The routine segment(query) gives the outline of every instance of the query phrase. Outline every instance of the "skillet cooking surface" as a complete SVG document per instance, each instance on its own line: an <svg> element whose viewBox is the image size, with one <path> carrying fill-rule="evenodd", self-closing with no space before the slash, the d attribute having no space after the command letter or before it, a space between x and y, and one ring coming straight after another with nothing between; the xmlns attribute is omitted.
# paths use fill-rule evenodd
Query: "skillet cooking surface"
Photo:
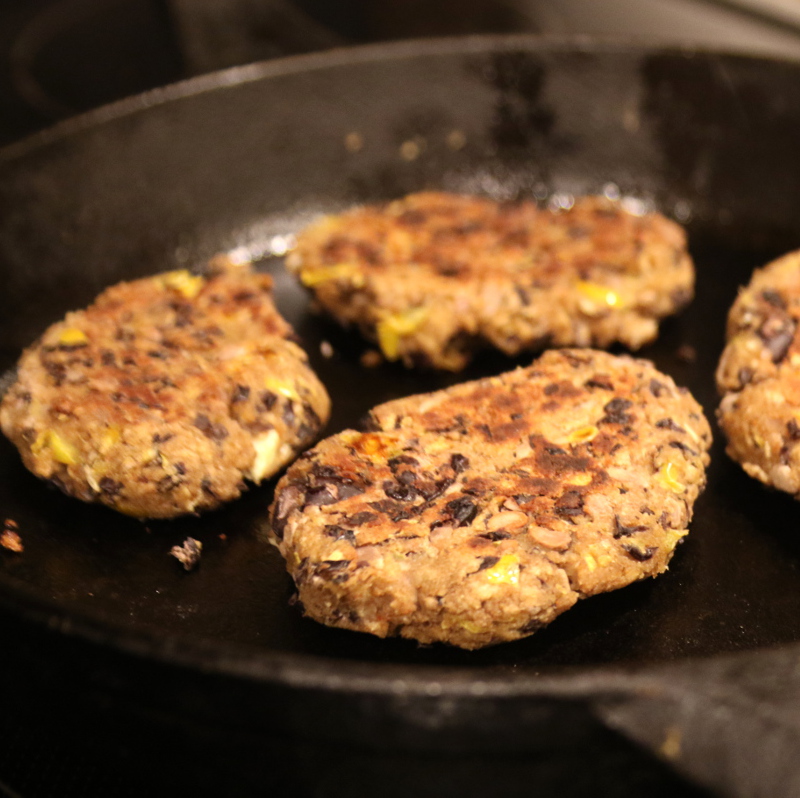
<svg viewBox="0 0 800 798"><path fill-rule="evenodd" d="M723 55L555 45L512 39L405 45L312 57L240 69L119 104L6 150L0 161L0 302L0 371L11 368L21 349L67 310L85 305L108 283L200 262L215 252L240 247L267 254L317 213L427 188L480 191L499 197L621 190L686 223L698 272L697 298L685 313L664 323L659 341L639 353L691 389L712 419L716 401L712 375L722 347L726 310L754 267L800 244L800 155L800 70L796 65ZM800 641L800 505L753 482L725 457L717 428L708 487L698 502L689 537L664 576L584 601L532 638L472 653L328 629L304 619L288 602L293 589L277 551L267 544L265 515L274 484L255 489L225 509L197 518L146 524L69 499L27 473L7 440L0 441L0 518L16 519L26 550L19 556L0 550L0 595L23 615L34 609L98 628L117 640L147 639L156 654L175 638L209 651L266 662L276 655L321 657L335 670L338 662L446 665L463 670L493 666L499 675L613 663L643 664ZM486 353L461 376L413 372L393 364L365 370L358 361L365 347L358 337L308 312L308 298L273 255L261 264L276 276L278 305L300 335L335 405L326 435L355 424L376 403L529 363ZM200 567L187 575L167 552L189 534L205 544ZM321 341L330 341L335 353L329 360L319 354Z"/></svg>

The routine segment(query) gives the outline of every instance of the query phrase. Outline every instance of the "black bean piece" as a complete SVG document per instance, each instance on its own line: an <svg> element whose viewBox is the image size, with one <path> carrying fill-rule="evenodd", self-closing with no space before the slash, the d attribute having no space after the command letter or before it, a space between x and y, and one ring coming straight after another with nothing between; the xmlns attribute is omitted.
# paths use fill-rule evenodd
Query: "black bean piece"
<svg viewBox="0 0 800 798"><path fill-rule="evenodd" d="M309 426L306 422L302 422L297 429L297 436L300 441L303 442L311 441L316 433L316 430Z"/></svg>
<svg viewBox="0 0 800 798"><path fill-rule="evenodd" d="M599 423L629 424L633 421L633 417L627 412L633 405L632 401L618 397L605 404L603 409L606 415Z"/></svg>
<svg viewBox="0 0 800 798"><path fill-rule="evenodd" d="M774 363L779 363L786 355L794 338L796 325L792 319L781 315L775 314L768 317L759 328L758 333L771 356Z"/></svg>
<svg viewBox="0 0 800 798"><path fill-rule="evenodd" d="M686 431L671 418L666 418L662 419L659 419L655 424L656 427L664 429L668 429L680 433L685 433Z"/></svg>
<svg viewBox="0 0 800 798"><path fill-rule="evenodd" d="M348 580L350 576L348 569L350 561L345 559L343 560L329 560L323 561L314 567L314 575L323 579L337 583L341 583Z"/></svg>
<svg viewBox="0 0 800 798"><path fill-rule="evenodd" d="M157 491L160 493L166 493L170 492L183 484L183 480L180 480L177 476L171 475L167 475L160 479L156 484Z"/></svg>
<svg viewBox="0 0 800 798"><path fill-rule="evenodd" d="M226 427L222 424L213 424L206 414L198 414L192 423L207 437L213 440L220 441L228 437L229 433Z"/></svg>
<svg viewBox="0 0 800 798"><path fill-rule="evenodd" d="M787 423L787 431L788 435L791 440L800 440L800 424L794 419L790 419Z"/></svg>
<svg viewBox="0 0 800 798"><path fill-rule="evenodd" d="M497 541L511 538L513 536L505 531L499 530L497 531L493 531L481 534L478 537L494 542Z"/></svg>
<svg viewBox="0 0 800 798"><path fill-rule="evenodd" d="M478 572L489 568L495 565L500 560L500 556L488 556L483 558L479 567Z"/></svg>
<svg viewBox="0 0 800 798"><path fill-rule="evenodd" d="M262 391L259 395L259 401L264 410L269 411L273 408L278 398L276 394L270 391Z"/></svg>
<svg viewBox="0 0 800 798"><path fill-rule="evenodd" d="M336 468L315 462L312 466L310 470L314 477L321 481L332 481L340 479L341 475L340 471Z"/></svg>
<svg viewBox="0 0 800 798"><path fill-rule="evenodd" d="M201 483L201 487L202 491L214 499L219 499L213 488L213 484L210 479L204 477Z"/></svg>
<svg viewBox="0 0 800 798"><path fill-rule="evenodd" d="M631 526L625 525L620 521L619 516L615 516L615 528L613 532L613 536L616 540L622 537L628 537L640 532L647 531L648 527L644 525L635 525Z"/></svg>
<svg viewBox="0 0 800 798"><path fill-rule="evenodd" d="M531 619L522 626L519 631L524 634L531 634L539 630L544 627L544 623L540 621L535 619Z"/></svg>
<svg viewBox="0 0 800 798"><path fill-rule="evenodd" d="M326 536L331 537L335 540L344 540L354 546L356 545L356 539L353 531L345 528L339 525L329 525L324 525L323 532Z"/></svg>
<svg viewBox="0 0 800 798"><path fill-rule="evenodd" d="M332 504L339 501L338 495L334 493L335 487L328 485L308 487L305 495L304 506L320 506Z"/></svg>
<svg viewBox="0 0 800 798"><path fill-rule="evenodd" d="M564 516L569 516L578 515L583 513L583 506L584 498L580 491L576 490L572 490L566 492L555 501L554 510L557 514Z"/></svg>
<svg viewBox="0 0 800 798"><path fill-rule="evenodd" d="M399 482L404 485L412 485L417 481L417 476L414 472L407 470L399 472L396 478Z"/></svg>
<svg viewBox="0 0 800 798"><path fill-rule="evenodd" d="M692 456L696 456L697 452L684 443L680 441L674 440L675 441L670 441L669 446L680 450Z"/></svg>
<svg viewBox="0 0 800 798"><path fill-rule="evenodd" d="M474 426L479 431L483 433L487 440L493 440L494 438L493 432L490 426L484 423L481 423Z"/></svg>
<svg viewBox="0 0 800 798"><path fill-rule="evenodd" d="M110 350L103 350L101 353L101 361L102 365L107 366L114 366L116 363L114 352Z"/></svg>
<svg viewBox="0 0 800 798"><path fill-rule="evenodd" d="M353 526L361 526L369 523L379 517L375 514L367 511L362 511L344 519L347 523Z"/></svg>
<svg viewBox="0 0 800 798"><path fill-rule="evenodd" d="M516 294L520 300L521 305L526 306L530 305L530 294L522 287L516 284L514 286Z"/></svg>
<svg viewBox="0 0 800 798"><path fill-rule="evenodd" d="M399 505L395 502L387 499L388 500L381 500L367 503L369 506L380 513L388 514L398 509Z"/></svg>
<svg viewBox="0 0 800 798"><path fill-rule="evenodd" d="M341 560L328 560L322 561L321 565L325 566L331 570L340 570L348 567L351 561L344 559Z"/></svg>
<svg viewBox="0 0 800 798"><path fill-rule="evenodd" d="M427 482L423 483L418 482L415 486L416 491L427 501L431 501L440 496L455 482L450 478L445 478L432 483Z"/></svg>
<svg viewBox="0 0 800 798"><path fill-rule="evenodd" d="M601 375L595 375L594 377L586 381L583 385L587 388L594 388L612 391L614 388L613 384L608 377Z"/></svg>
<svg viewBox="0 0 800 798"><path fill-rule="evenodd" d="M558 384L554 383L551 383L544 387L544 393L546 396L550 396L558 392L559 388Z"/></svg>
<svg viewBox="0 0 800 798"><path fill-rule="evenodd" d="M649 390L654 397L659 398L666 393L668 393L668 390L664 384L659 381L655 379L651 379L649 386Z"/></svg>
<svg viewBox="0 0 800 798"><path fill-rule="evenodd" d="M408 485L400 484L386 480L383 484L382 487L387 496L398 501L411 501L416 497L417 493L415 489Z"/></svg>
<svg viewBox="0 0 800 798"><path fill-rule="evenodd" d="M765 290L761 292L762 298L769 304L781 310L785 310L787 306L785 300L781 294L775 291L769 290Z"/></svg>
<svg viewBox="0 0 800 798"><path fill-rule="evenodd" d="M388 460L387 464L393 472L403 465L419 466L419 463L417 459L408 455L399 455Z"/></svg>
<svg viewBox="0 0 800 798"><path fill-rule="evenodd" d="M322 428L322 422L319 416L313 408L308 402L303 402L303 412L306 417L306 423L302 426L307 426L310 428L312 435Z"/></svg>
<svg viewBox="0 0 800 798"><path fill-rule="evenodd" d="M236 403L245 401L249 398L251 391L250 387L246 385L237 384L234 390L231 400L232 403Z"/></svg>
<svg viewBox="0 0 800 798"><path fill-rule="evenodd" d="M479 510L476 504L470 499L466 497L462 497L449 501L444 507L459 527L468 525L477 515Z"/></svg>
<svg viewBox="0 0 800 798"><path fill-rule="evenodd" d="M294 408L291 402L286 404L283 410L282 415L285 424L289 427L293 426L296 416Z"/></svg>
<svg viewBox="0 0 800 798"><path fill-rule="evenodd" d="M470 463L468 458L464 455L459 453L454 453L450 459L450 466L455 473L461 473L469 468Z"/></svg>
<svg viewBox="0 0 800 798"><path fill-rule="evenodd" d="M639 562L643 562L651 559L659 547L647 547L641 548L633 544L622 544L622 548L635 560Z"/></svg>
<svg viewBox="0 0 800 798"><path fill-rule="evenodd" d="M99 481L98 485L102 493L106 494L108 496L116 496L120 493L124 486L123 483L108 477L102 477Z"/></svg>
<svg viewBox="0 0 800 798"><path fill-rule="evenodd" d="M338 486L338 502L364 493L364 488L351 483L343 483Z"/></svg>
<svg viewBox="0 0 800 798"><path fill-rule="evenodd" d="M737 377L740 385L744 386L748 384L752 381L754 374L754 370L748 367L743 367L739 369Z"/></svg>
<svg viewBox="0 0 800 798"><path fill-rule="evenodd" d="M284 530L288 517L293 510L297 509L300 505L303 497L303 493L297 485L291 485L279 493L273 510L272 527L274 533L278 539L282 539Z"/></svg>

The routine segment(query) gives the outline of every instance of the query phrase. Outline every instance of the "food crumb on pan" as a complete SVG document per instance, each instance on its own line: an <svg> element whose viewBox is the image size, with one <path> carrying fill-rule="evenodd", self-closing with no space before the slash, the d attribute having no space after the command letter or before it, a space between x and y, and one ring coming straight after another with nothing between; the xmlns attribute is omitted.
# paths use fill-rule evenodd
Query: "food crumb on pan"
<svg viewBox="0 0 800 798"><path fill-rule="evenodd" d="M363 136L359 133L354 131L347 134L344 139L344 145L348 152L353 153L360 152L364 145Z"/></svg>
<svg viewBox="0 0 800 798"><path fill-rule="evenodd" d="M187 537L180 546L173 546L169 553L182 563L184 570L189 571L193 570L198 565L201 555L203 546L201 542L191 537Z"/></svg>
<svg viewBox="0 0 800 798"><path fill-rule="evenodd" d="M683 344L676 350L675 355L678 360L687 364L692 364L696 362L697 358L697 351L695 347L689 344Z"/></svg>
<svg viewBox="0 0 800 798"><path fill-rule="evenodd" d="M376 350L372 349L368 349L361 355L360 360L361 365L366 368L376 368L382 363L383 359L380 353Z"/></svg>
<svg viewBox="0 0 800 798"><path fill-rule="evenodd" d="M446 143L449 148L455 151L461 150L466 145L467 139L465 133L458 129L453 129L447 136Z"/></svg>
<svg viewBox="0 0 800 798"><path fill-rule="evenodd" d="M21 538L17 531L18 527L17 523L11 519L5 519L4 526L2 533L0 533L0 545L7 550L16 553L22 553L24 549Z"/></svg>
<svg viewBox="0 0 800 798"><path fill-rule="evenodd" d="M334 351L333 347L329 341L323 340L320 344L320 353L324 358L329 359L334 355Z"/></svg>
<svg viewBox="0 0 800 798"><path fill-rule="evenodd" d="M418 135L413 138L405 141L400 145L400 154L403 159L410 162L416 160L426 148L426 140Z"/></svg>

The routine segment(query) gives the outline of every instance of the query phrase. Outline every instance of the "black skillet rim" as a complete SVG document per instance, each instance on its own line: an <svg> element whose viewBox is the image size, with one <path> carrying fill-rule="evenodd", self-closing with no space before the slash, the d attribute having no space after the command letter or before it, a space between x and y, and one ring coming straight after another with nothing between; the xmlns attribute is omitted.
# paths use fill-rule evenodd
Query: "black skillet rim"
<svg viewBox="0 0 800 798"><path fill-rule="evenodd" d="M687 657L668 664L575 666L532 673L498 673L495 667L480 667L469 671L448 666L425 665L413 666L413 679L408 664L368 663L345 659L333 660L320 656L257 651L239 644L225 644L201 639L166 636L143 629L132 630L118 619L73 614L54 600L47 600L25 586L8 584L0 580L0 607L27 622L55 633L145 660L298 689L313 689L354 694L413 694L431 697L447 696L471 699L545 696L565 698L620 691L663 689L665 684L658 676L661 670L723 662L755 656L763 658L800 651L800 643L708 657ZM298 72L309 72L339 65L395 60L427 54L474 53L519 49L546 51L604 52L683 55L687 58L713 56L780 64L800 64L800 59L698 44L637 39L517 34L419 39L342 48L233 67L154 89L72 117L0 149L0 164L14 161L60 140L152 107L226 88Z"/></svg>

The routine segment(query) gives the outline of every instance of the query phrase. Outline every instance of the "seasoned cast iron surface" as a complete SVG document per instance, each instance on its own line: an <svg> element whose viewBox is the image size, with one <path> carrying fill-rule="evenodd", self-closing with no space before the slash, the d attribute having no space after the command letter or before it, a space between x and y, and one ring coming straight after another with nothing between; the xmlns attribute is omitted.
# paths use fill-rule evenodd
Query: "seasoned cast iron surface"
<svg viewBox="0 0 800 798"><path fill-rule="evenodd" d="M639 352L692 391L712 418L716 402L712 373L722 348L726 310L754 267L800 243L800 225L794 216L800 183L800 70L789 65L715 56L553 48L507 43L493 53L487 44L471 43L441 54L397 48L395 56L356 63L307 59L303 68L244 72L224 86L144 109L136 102L101 120L6 152L0 163L0 273L7 288L0 300L0 368L10 369L22 346L70 308L83 306L104 286L124 278L200 262L215 251L242 246L263 250L319 212L428 187L483 191L498 196L551 192L600 191L612 184L686 221L698 270L697 298L684 314L665 323L657 343ZM0 549L0 592L24 613L29 602L51 606L55 615L91 619L116 634L203 641L230 653L307 655L372 663L444 664L463 669L498 665L499 672L534 673L555 668L613 663L645 664L800 641L800 503L755 484L727 459L717 431L707 489L698 502L690 533L664 576L581 602L548 628L525 640L471 653L323 628L288 604L293 590L279 555L265 540L273 483L252 490L227 508L196 518L146 524L67 498L26 472L11 444L0 440L0 518L15 519L26 550L19 556ZM278 306L297 330L335 404L327 435L357 423L367 409L379 402L530 363L487 353L461 376L419 373L391 364L368 370L358 360L366 345L356 336L309 312L307 296L283 270L280 257L266 257L261 266L276 276ZM204 542L199 569L185 574L168 550L189 535ZM335 355L321 356L320 342L330 341Z"/></svg>

